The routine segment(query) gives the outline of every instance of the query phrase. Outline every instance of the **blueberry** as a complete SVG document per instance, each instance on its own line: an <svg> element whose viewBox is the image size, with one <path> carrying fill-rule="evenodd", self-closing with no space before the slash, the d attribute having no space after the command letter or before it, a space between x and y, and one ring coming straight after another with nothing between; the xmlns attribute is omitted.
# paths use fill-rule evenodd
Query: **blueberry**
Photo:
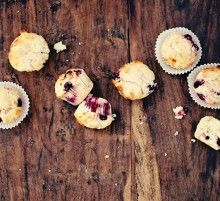
<svg viewBox="0 0 220 201"><path fill-rule="evenodd" d="M148 85L149 91L154 91L156 85L155 84L153 85Z"/></svg>
<svg viewBox="0 0 220 201"><path fill-rule="evenodd" d="M191 35L187 34L185 34L184 37L188 40L192 41L192 39Z"/></svg>
<svg viewBox="0 0 220 201"><path fill-rule="evenodd" d="M78 77L82 72L80 71L82 70L74 70L74 71Z"/></svg>
<svg viewBox="0 0 220 201"><path fill-rule="evenodd" d="M64 77L66 78L66 77L69 73L71 76L72 72L71 70L70 70L66 72Z"/></svg>
<svg viewBox="0 0 220 201"><path fill-rule="evenodd" d="M211 138L208 136L206 136L205 139L208 140Z"/></svg>
<svg viewBox="0 0 220 201"><path fill-rule="evenodd" d="M120 77L119 78L119 73L113 73L112 75L112 79L119 79Z"/></svg>
<svg viewBox="0 0 220 201"><path fill-rule="evenodd" d="M194 88L197 88L205 83L205 81L203 80L197 80L194 84Z"/></svg>
<svg viewBox="0 0 220 201"><path fill-rule="evenodd" d="M106 120L107 118L107 116L100 114L99 113L99 118L102 120Z"/></svg>
<svg viewBox="0 0 220 201"><path fill-rule="evenodd" d="M205 96L202 94L197 93L198 97L202 100L204 101L205 100Z"/></svg>
<svg viewBox="0 0 220 201"><path fill-rule="evenodd" d="M218 146L220 146L220 138L218 138L217 141Z"/></svg>
<svg viewBox="0 0 220 201"><path fill-rule="evenodd" d="M193 46L198 52L199 48L196 44L193 44Z"/></svg>
<svg viewBox="0 0 220 201"><path fill-rule="evenodd" d="M73 86L71 82L66 82L64 85L64 90L68 92L72 87L73 89Z"/></svg>
<svg viewBox="0 0 220 201"><path fill-rule="evenodd" d="M22 107L22 100L19 98L17 102L17 106L20 107Z"/></svg>
<svg viewBox="0 0 220 201"><path fill-rule="evenodd" d="M60 1L56 1L52 3L50 8L53 13L57 12L61 5L61 2Z"/></svg>
<svg viewBox="0 0 220 201"><path fill-rule="evenodd" d="M0 122L1 124L2 120L0 117Z"/></svg>

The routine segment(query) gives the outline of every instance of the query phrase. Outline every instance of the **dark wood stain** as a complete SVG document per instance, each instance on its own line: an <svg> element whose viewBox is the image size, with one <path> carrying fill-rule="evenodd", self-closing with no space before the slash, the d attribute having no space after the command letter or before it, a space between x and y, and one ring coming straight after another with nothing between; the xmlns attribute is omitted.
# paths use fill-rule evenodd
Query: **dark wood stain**
<svg viewBox="0 0 220 201"><path fill-rule="evenodd" d="M201 117L209 114L220 118L219 111L204 109L195 104L188 94L186 76L170 76L163 71L155 60L154 49L156 38L164 29L179 26L190 28L199 37L204 51L201 63L220 62L220 36L219 32L220 16L220 1L176 0L120 0L116 1L94 0L89 1L81 0L74 1L70 0L61 1L53 0L1 0L0 5L0 79L14 82L23 85L31 100L31 107L28 117L17 127L11 130L0 130L0 200L32 200L117 201L121 200L128 201L167 201L171 200L176 201L219 201L220 168L220 154L198 141L192 144L191 140ZM56 79L69 68L83 68L95 83L92 93L107 99L111 103L113 110L117 117L111 126L103 130L93 130L81 127L75 120L74 115L75 107L55 97L54 86ZM21 73L11 68L7 58L7 53L12 42L22 29L43 35L47 41L51 50L50 57L44 68L40 72L28 73ZM131 102L122 98L111 83L111 79L115 77L119 67L131 60L140 60L147 64L155 73L158 86L152 94L143 100ZM178 105L187 106L189 112L183 120L175 120L172 109ZM69 49L58 54L53 49L53 44L61 40ZM175 131L179 131L179 136L174 136Z"/></svg>

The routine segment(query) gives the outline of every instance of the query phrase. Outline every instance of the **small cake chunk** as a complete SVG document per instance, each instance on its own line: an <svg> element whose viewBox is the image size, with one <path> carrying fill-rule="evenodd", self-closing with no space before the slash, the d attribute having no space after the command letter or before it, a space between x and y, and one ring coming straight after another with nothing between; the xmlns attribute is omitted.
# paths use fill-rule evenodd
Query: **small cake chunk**
<svg viewBox="0 0 220 201"><path fill-rule="evenodd" d="M58 53L62 51L67 49L65 44L61 43L63 42L62 41L58 42L55 44L54 43L54 48L56 51Z"/></svg>
<svg viewBox="0 0 220 201"><path fill-rule="evenodd" d="M220 121L217 119L211 116L206 116L202 118L197 126L197 128L195 134L194 133L195 138L206 144L216 150L219 150L220 148Z"/></svg>
<svg viewBox="0 0 220 201"><path fill-rule="evenodd" d="M65 74L60 75L59 79L56 81L55 88L55 92L57 97L68 102L69 103L73 105L78 105L88 96L91 91L93 87L93 83L87 75L83 69L68 69Z"/></svg>
<svg viewBox="0 0 220 201"><path fill-rule="evenodd" d="M113 116L112 112L111 105L107 100L99 97L95 97L91 95L89 95L78 107L74 114L75 117L79 124L80 124L86 127L94 129L102 129L110 125L114 119Z"/></svg>

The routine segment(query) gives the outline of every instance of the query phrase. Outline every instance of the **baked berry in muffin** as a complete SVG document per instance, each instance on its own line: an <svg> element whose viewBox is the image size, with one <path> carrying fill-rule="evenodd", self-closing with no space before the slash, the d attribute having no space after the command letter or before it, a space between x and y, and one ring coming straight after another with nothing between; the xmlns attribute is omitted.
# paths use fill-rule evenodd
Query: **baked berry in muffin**
<svg viewBox="0 0 220 201"><path fill-rule="evenodd" d="M21 35L16 38L12 43L10 47L10 50L8 55L9 61L13 68L14 68L19 71L28 71L26 72L33 71L38 71L43 68L44 64L48 59L50 50L47 43L43 37L34 33L22 32L21 31Z"/></svg>
<svg viewBox="0 0 220 201"><path fill-rule="evenodd" d="M87 75L83 69L68 69L65 74L60 75L60 76L55 85L55 92L57 97L68 102L73 105L77 105L81 103L89 94L93 87L93 83Z"/></svg>
<svg viewBox="0 0 220 201"><path fill-rule="evenodd" d="M196 79L194 83L194 88L199 98L207 103L212 105L219 104L220 102L220 66L216 66L216 67L205 68L200 71L196 77Z"/></svg>
<svg viewBox="0 0 220 201"><path fill-rule="evenodd" d="M220 121L217 119L211 116L206 116L202 118L197 126L197 128L195 134L195 138L196 138L202 142L206 144L216 150L219 150L220 148Z"/></svg>
<svg viewBox="0 0 220 201"><path fill-rule="evenodd" d="M184 35L180 33L171 33L163 42L161 48L161 53L162 57L167 64L173 68L177 69L181 69L190 67L196 60L197 56L197 53L199 49L198 45L194 42L191 35L190 34L186 34Z"/></svg>
<svg viewBox="0 0 220 201"><path fill-rule="evenodd" d="M78 107L74 114L75 117L79 124L80 124L86 127L94 129L102 129L110 125L114 119L112 113L111 104L105 99L99 97L95 97L91 95L89 95Z"/></svg>
<svg viewBox="0 0 220 201"><path fill-rule="evenodd" d="M1 122L6 123L10 123L17 119L21 116L22 110L22 101L17 92L17 91L14 90L6 87L0 87L0 124Z"/></svg>
<svg viewBox="0 0 220 201"><path fill-rule="evenodd" d="M127 99L134 100L141 99L146 97L151 93L153 92L156 85L154 82L155 81L155 77L154 72L150 70L148 66L139 61L135 61L130 63L126 64L120 68L118 72L112 80L113 83L123 97Z"/></svg>

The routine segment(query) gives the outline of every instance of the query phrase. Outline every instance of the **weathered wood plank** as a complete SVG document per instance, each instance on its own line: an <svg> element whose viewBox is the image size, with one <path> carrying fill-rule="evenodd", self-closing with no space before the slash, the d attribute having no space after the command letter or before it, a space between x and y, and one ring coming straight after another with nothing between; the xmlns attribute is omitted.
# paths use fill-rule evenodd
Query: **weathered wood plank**
<svg viewBox="0 0 220 201"><path fill-rule="evenodd" d="M219 170L220 158L218 153L199 142L194 144L190 141L195 130L195 126L200 118L208 114L219 117L219 112L201 108L192 101L188 94L187 87L186 76L170 76L163 71L155 60L154 51L155 42L159 33L168 28L179 26L187 27L196 33L201 40L204 51L203 57L201 63L214 62L219 62L219 56L218 52L220 43L219 36L219 11L220 5L218 1L159 1L129 1L130 5L130 44L131 60L139 59L145 62L156 74L158 82L158 90L144 101L132 103L132 133L134 144L134 148L133 152L136 162L134 166L135 180L133 180L133 186L137 186L137 193L139 200L210 200L217 201L219 198L220 176L220 168ZM179 105L187 105L191 108L191 112L184 120L176 120L171 109ZM140 125L141 120L145 116L144 124ZM177 130L180 134L175 137L174 134ZM159 177L160 188L158 183Z"/></svg>
<svg viewBox="0 0 220 201"><path fill-rule="evenodd" d="M0 193L3 200L123 200L123 194L130 168L130 148L130 103L121 97L107 78L103 79L102 67L107 66L111 69L116 71L121 64L128 62L127 6L125 1L62 1L56 12L51 11L51 1L32 1L2 2L0 7L1 11L1 62L1 80L11 80L21 84L27 91L31 99L31 109L29 117L18 127L9 131L1 131L0 142L0 160L1 174ZM79 67L84 69L97 85L94 93L108 99L112 104L114 110L120 112L121 118L114 122L112 126L102 131L96 131L83 128L75 122L73 115L75 108L57 99L54 93L54 84L59 74L64 72L70 67ZM69 49L59 54L52 50L49 60L42 71L33 73L20 73L10 68L7 59L7 53L11 42L19 33L21 29L38 33L44 36L50 46L62 39ZM127 195L131 197L130 187L126 187ZM106 155L110 155L108 159L104 159Z"/></svg>

